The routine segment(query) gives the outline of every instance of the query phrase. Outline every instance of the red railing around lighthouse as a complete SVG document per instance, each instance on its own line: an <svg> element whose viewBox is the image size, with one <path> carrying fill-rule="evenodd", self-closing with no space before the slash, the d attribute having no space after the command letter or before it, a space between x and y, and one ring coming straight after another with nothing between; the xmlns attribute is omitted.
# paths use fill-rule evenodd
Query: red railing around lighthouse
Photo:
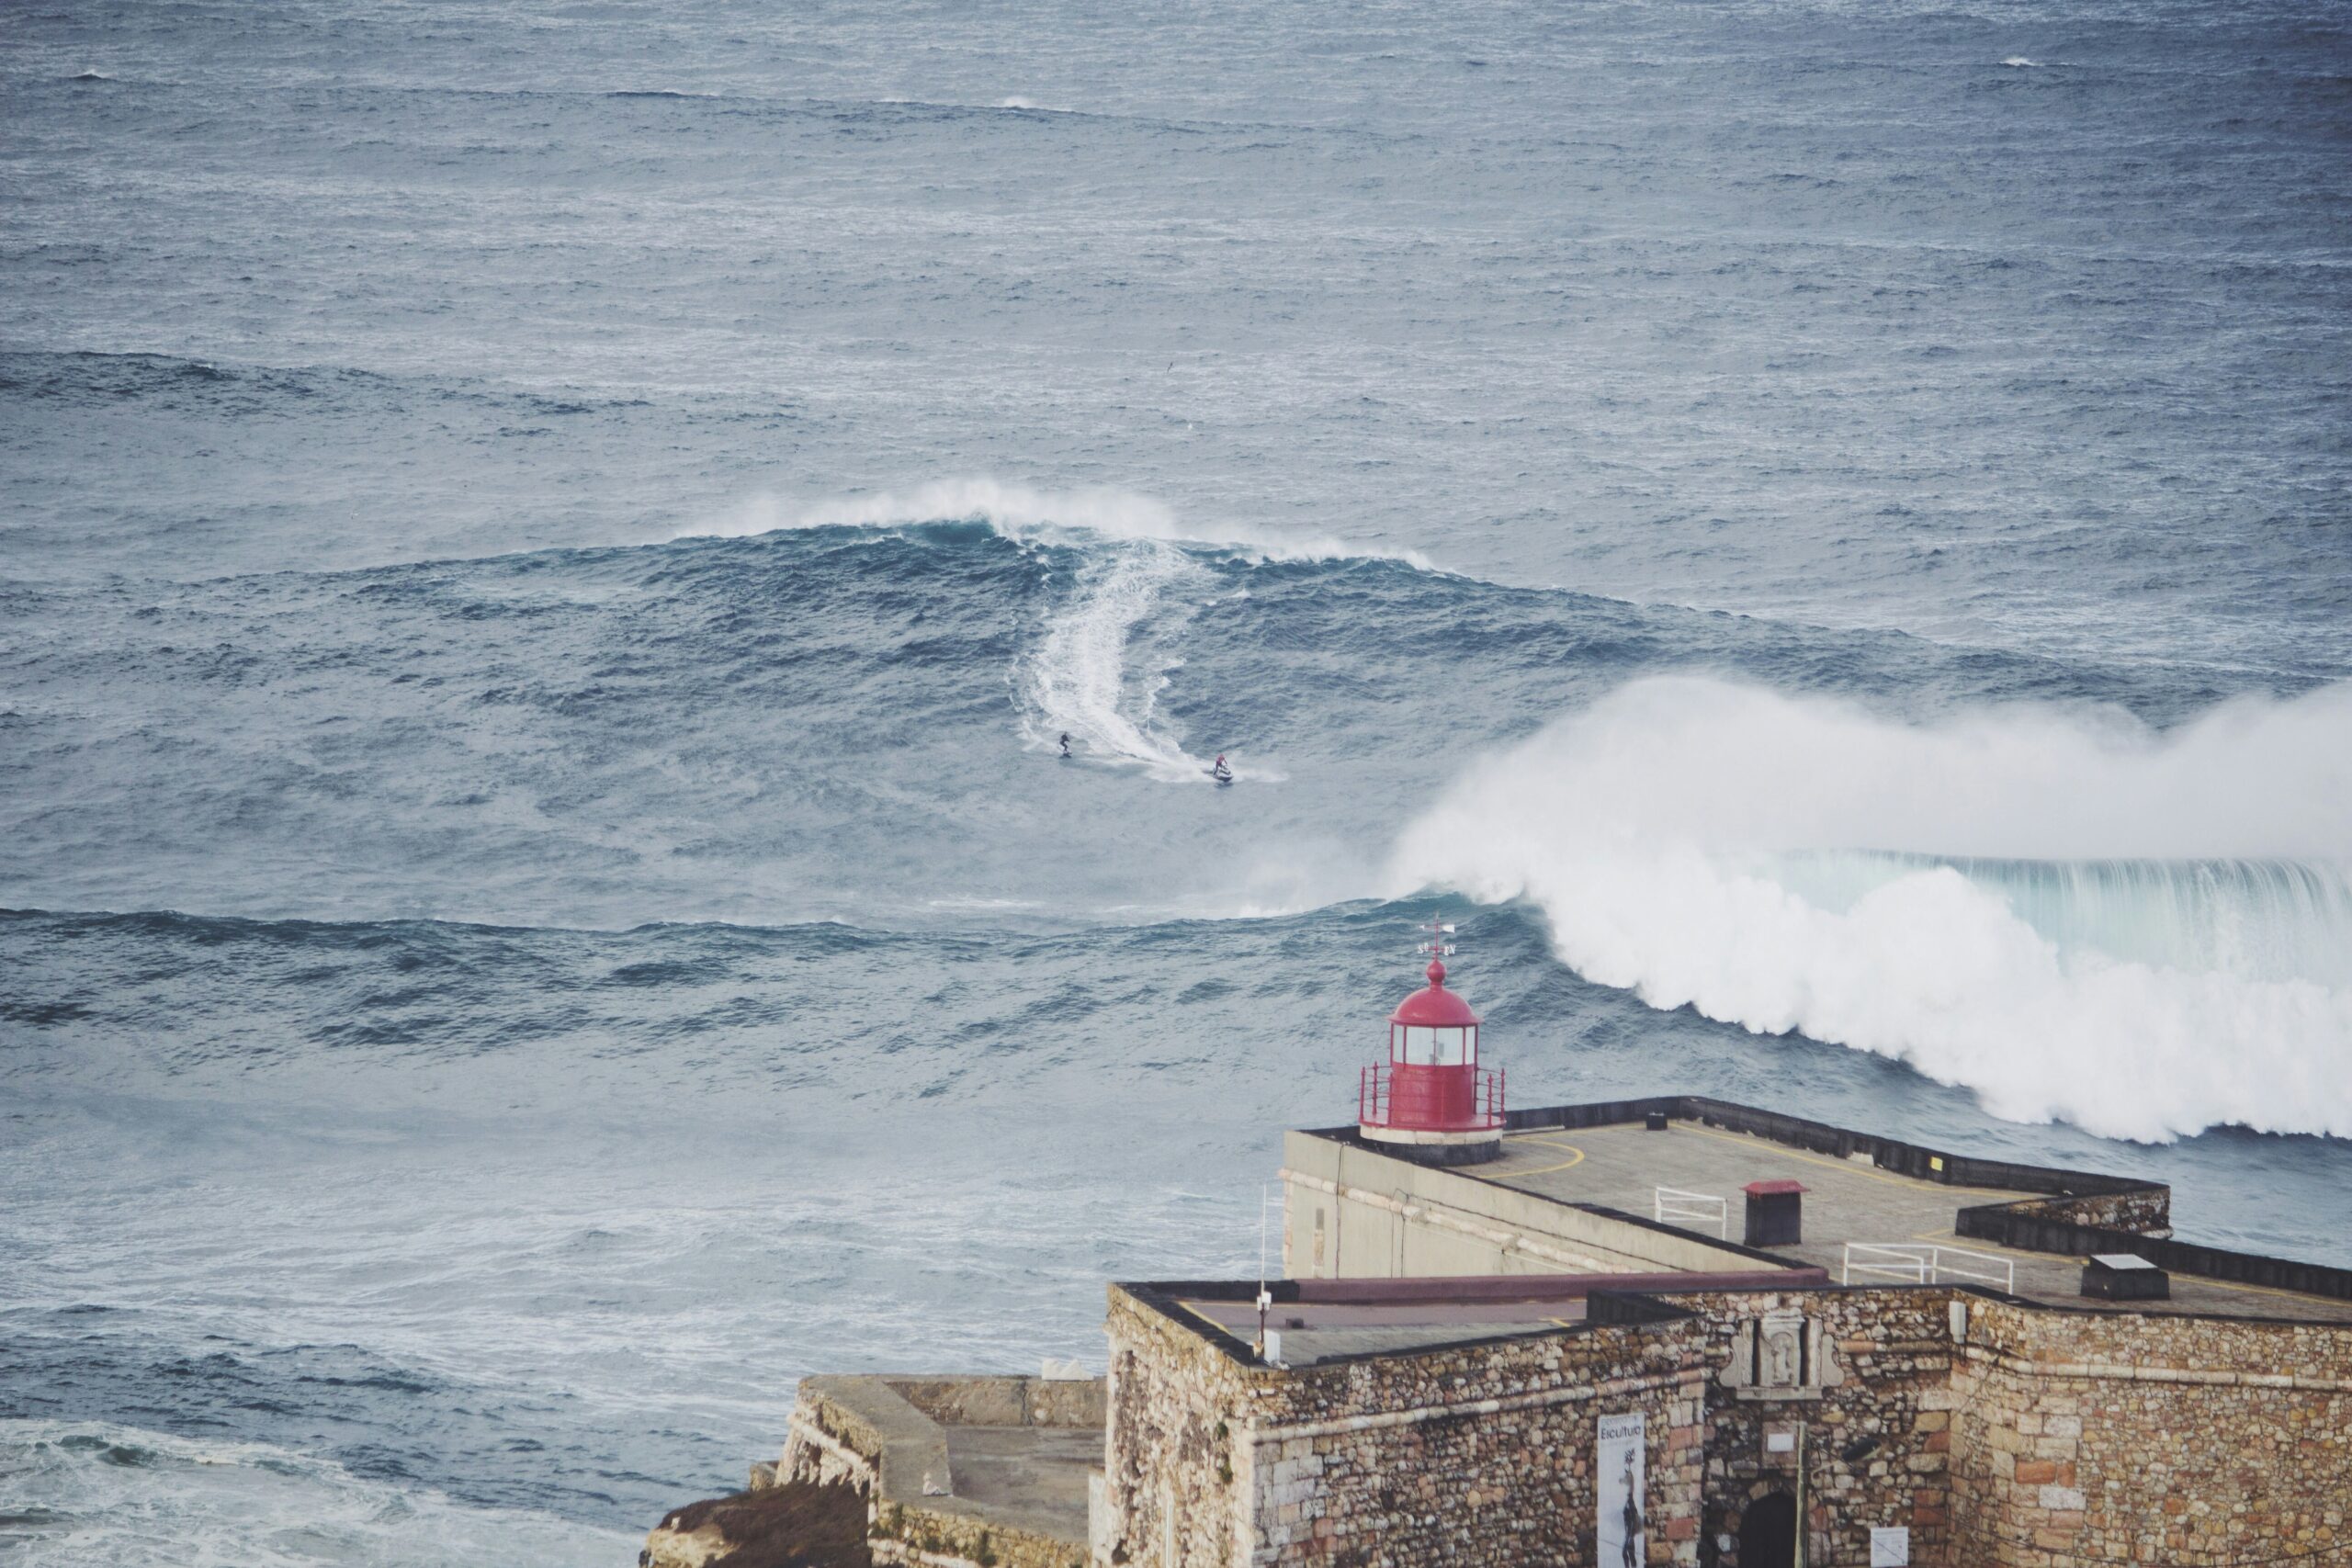
<svg viewBox="0 0 2352 1568"><path fill-rule="evenodd" d="M1398 1085L1392 1062L1364 1066L1360 1076L1360 1124L1382 1127L1415 1127L1432 1131L1464 1132L1499 1129L1504 1123L1506 1097L1504 1069L1437 1069L1450 1092L1432 1096L1431 1069L1407 1067L1408 1082ZM1468 1093L1462 1093L1453 1083L1468 1078Z"/></svg>

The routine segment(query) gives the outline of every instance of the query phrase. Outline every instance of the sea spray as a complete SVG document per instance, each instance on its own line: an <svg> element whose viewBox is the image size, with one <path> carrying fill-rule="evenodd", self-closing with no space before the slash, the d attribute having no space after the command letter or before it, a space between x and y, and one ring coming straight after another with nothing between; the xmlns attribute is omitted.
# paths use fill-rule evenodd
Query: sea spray
<svg viewBox="0 0 2352 1568"><path fill-rule="evenodd" d="M1403 834L1390 863L1394 887L1453 886L1487 900L1530 897L1546 912L1558 955L1588 977L1767 1033L1791 1031L1906 1060L1937 1078L1974 1088L1996 1112L2018 1120L2065 1119L2104 1134L2155 1140L2228 1122L2273 1131L2352 1134L2352 999L2340 955L2352 936L2346 870L2352 850L2352 691L2329 687L2290 702L2242 701L2161 735L2110 709L2006 706L1918 725L1702 678L1637 681L1481 765Z"/></svg>

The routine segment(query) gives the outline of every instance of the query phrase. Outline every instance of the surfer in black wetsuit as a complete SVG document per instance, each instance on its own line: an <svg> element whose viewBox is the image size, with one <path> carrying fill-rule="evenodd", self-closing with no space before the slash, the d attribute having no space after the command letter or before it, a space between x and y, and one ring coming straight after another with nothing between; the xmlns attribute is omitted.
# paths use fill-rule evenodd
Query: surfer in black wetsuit
<svg viewBox="0 0 2352 1568"><path fill-rule="evenodd" d="M1059 754L1061 758L1066 760L1071 758L1071 736L1067 732L1062 732L1059 737Z"/></svg>

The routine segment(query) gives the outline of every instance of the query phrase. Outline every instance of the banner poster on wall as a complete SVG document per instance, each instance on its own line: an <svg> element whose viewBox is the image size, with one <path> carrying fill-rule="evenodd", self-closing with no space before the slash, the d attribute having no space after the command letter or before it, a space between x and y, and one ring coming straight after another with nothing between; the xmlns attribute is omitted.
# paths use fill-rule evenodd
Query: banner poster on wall
<svg viewBox="0 0 2352 1568"><path fill-rule="evenodd" d="M1635 1414L1600 1416L1597 1435L1598 1562L1601 1568L1640 1568L1646 1562L1645 1415Z"/></svg>

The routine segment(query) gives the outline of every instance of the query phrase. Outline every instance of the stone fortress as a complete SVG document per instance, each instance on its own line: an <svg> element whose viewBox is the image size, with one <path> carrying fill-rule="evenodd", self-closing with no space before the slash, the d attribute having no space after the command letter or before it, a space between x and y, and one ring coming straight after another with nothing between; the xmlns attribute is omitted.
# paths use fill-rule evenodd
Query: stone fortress
<svg viewBox="0 0 2352 1568"><path fill-rule="evenodd" d="M1389 1060L1365 1072L1356 1124L1286 1134L1282 1279L1111 1284L1108 1376L813 1378L804 1382L781 1461L755 1467L752 1492L679 1511L654 1531L642 1562L663 1568L855 1562L958 1568L1186 1568L1715 1564L1726 1568L1900 1564L2052 1568L2115 1562L2199 1568L2352 1564L2352 1270L2231 1252L2173 1238L2165 1186L1983 1159L1690 1095L1510 1111L1478 1054L1478 1022L1437 963L1391 1021ZM808 1517L828 1506L845 1548L831 1557L808 1545Z"/></svg>

